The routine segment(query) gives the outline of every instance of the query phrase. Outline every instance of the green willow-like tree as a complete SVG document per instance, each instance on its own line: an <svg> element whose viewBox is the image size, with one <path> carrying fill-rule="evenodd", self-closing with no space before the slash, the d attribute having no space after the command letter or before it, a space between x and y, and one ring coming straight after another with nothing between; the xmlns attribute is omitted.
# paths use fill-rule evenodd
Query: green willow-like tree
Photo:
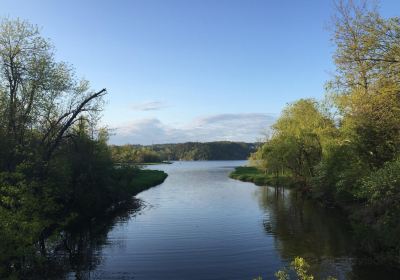
<svg viewBox="0 0 400 280"><path fill-rule="evenodd" d="M315 167L320 161L322 157L324 144L336 132L336 128L331 120L321 112L316 101L309 99L302 99L286 107L281 116L273 126L271 136L259 150L255 154L255 161L262 165L271 172L276 173L278 177L280 173L288 173L292 175L295 180L309 186L311 178L315 176Z"/></svg>

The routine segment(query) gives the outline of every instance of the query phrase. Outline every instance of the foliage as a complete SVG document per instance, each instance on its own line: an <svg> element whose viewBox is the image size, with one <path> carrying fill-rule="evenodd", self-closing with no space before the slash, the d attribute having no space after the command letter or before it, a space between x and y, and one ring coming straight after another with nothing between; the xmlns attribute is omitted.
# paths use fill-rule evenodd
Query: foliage
<svg viewBox="0 0 400 280"><path fill-rule="evenodd" d="M400 18L383 19L375 9L368 9L367 5L356 7L351 1L347 6L343 3L338 4L338 12L333 39L337 46L336 52L334 57L337 68L336 79L329 84L329 90L340 114L343 137L354 145L360 157L372 167L380 167L387 161L393 159L399 151L400 138L398 125L400 118L400 103L398 97L400 86L399 76L400 72L399 50Z"/></svg>
<svg viewBox="0 0 400 280"><path fill-rule="evenodd" d="M286 175L280 175L277 177L271 174L267 174L258 168L256 167L237 167L234 171L229 174L230 178L231 178L247 182L252 182L257 185L262 186L281 186L290 187L294 185L294 182L292 182L291 177Z"/></svg>
<svg viewBox="0 0 400 280"><path fill-rule="evenodd" d="M314 276L308 273L310 266L304 259L300 257L297 257L291 262L290 269L294 271L298 280L313 280ZM274 274L278 280L286 280L290 279L288 272L283 270L280 270Z"/></svg>
<svg viewBox="0 0 400 280"><path fill-rule="evenodd" d="M366 207L356 213L358 219L362 220L363 224L356 227L356 233L360 236L364 237L360 239L362 244L369 254L373 255L381 261L388 263L398 260L400 248L400 240L399 242L400 231L400 159L389 162L386 162L383 167L371 173L362 179L356 196L364 202ZM384 253L380 250L384 249Z"/></svg>
<svg viewBox="0 0 400 280"><path fill-rule="evenodd" d="M336 144L329 147L329 151L326 156L322 158L320 163L316 167L316 173L312 181L313 196L326 202L332 204L346 205L354 203L358 200L355 195L357 191L358 181L364 176L370 172L368 164L361 160L357 154L353 145L346 143L340 144Z"/></svg>
<svg viewBox="0 0 400 280"><path fill-rule="evenodd" d="M319 108L316 101L309 99L302 99L286 107L281 116L274 125L272 136L258 150L254 155L256 165L262 166L267 172L275 174L291 174L294 179L306 186L310 185L310 180L315 174L315 167L321 160L324 150L324 144L328 142L327 138L333 135L336 131L333 121L323 114Z"/></svg>
<svg viewBox="0 0 400 280"><path fill-rule="evenodd" d="M112 146L111 148L113 161L119 163L126 163L124 164L133 163L155 163L162 162L162 155L149 148L145 147L136 147L132 145L124 145L122 146Z"/></svg>
<svg viewBox="0 0 400 280"><path fill-rule="evenodd" d="M396 17L386 19L381 17L376 8L369 6L367 2L357 5L355 1L337 1L337 13L334 18L332 39L337 47L333 57L336 65L336 75L327 85L327 96L325 101L320 103L310 99L303 99L288 105L272 128L272 135L266 141L252 156L252 161L267 174L287 174L307 188L314 197L324 202L342 207L349 212L360 241L360 250L375 261L400 265L399 227L400 205L399 187L400 125L400 78L400 18Z"/></svg>
<svg viewBox="0 0 400 280"><path fill-rule="evenodd" d="M162 172L134 169L123 167L116 169L107 142L108 134L106 129L97 129L98 114L101 110L106 90L91 91L87 81L77 79L71 66L63 62L57 62L54 57L54 49L48 40L41 36L37 27L25 21L4 19L0 24L0 274L0 278L28 279L35 275L46 277L48 265L60 241L60 235L71 227L102 214L109 208L150 186L161 183L167 175Z"/></svg>
<svg viewBox="0 0 400 280"><path fill-rule="evenodd" d="M295 276L295 279L300 280L313 280L315 279L313 275L309 272L310 268L310 266L306 261L306 260L300 257L295 257L288 268L283 269L276 272L275 276L277 280L288 280L292 278L289 276ZM328 280L334 280L337 279L330 276L325 279ZM259 277L254 279L255 280L263 280L261 279L263 278Z"/></svg>
<svg viewBox="0 0 400 280"><path fill-rule="evenodd" d="M295 279L302 280L315 280L314 276L310 273L309 274L310 265L303 258L299 257L295 257L295 259L291 262L290 267L290 269L280 270L279 271L275 273L275 277L279 280L289 280L290 278L290 270L293 271L296 277ZM329 276L325 279L328 280L334 280L337 278L334 278L330 276Z"/></svg>
<svg viewBox="0 0 400 280"><path fill-rule="evenodd" d="M148 146L132 145L112 146L112 152L114 161L122 163L153 163L174 160L236 160L245 159L254 151L255 145L250 143L221 141L219 142L212 142L204 143L192 142L173 144L159 144Z"/></svg>

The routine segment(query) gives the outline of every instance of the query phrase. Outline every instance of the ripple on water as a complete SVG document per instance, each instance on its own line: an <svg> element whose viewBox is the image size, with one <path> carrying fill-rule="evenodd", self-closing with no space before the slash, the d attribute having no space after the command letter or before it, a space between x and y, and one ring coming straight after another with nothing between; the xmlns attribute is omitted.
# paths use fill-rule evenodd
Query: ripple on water
<svg viewBox="0 0 400 280"><path fill-rule="evenodd" d="M145 203L141 211L114 225L98 253L97 262L81 273L86 273L88 279L252 279L258 276L270 279L276 271L288 263L295 256L304 256L312 265L312 271L318 275L332 275L344 280L353 269L354 263L352 256L352 238L346 220L331 209L323 209L309 202L305 202L293 196L289 190L277 194L273 188L261 187L229 179L228 175L235 166L243 165L246 161L216 161L214 162L179 162L172 164L147 167L154 169L161 169L170 174L164 183L141 193L137 197ZM353 273L352 278L357 280L357 274Z"/></svg>

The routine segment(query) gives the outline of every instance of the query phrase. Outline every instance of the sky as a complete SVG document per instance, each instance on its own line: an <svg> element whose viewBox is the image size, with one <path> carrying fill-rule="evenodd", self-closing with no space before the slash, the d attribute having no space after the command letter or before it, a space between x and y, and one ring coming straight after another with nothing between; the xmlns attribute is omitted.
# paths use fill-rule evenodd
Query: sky
<svg viewBox="0 0 400 280"><path fill-rule="evenodd" d="M0 17L25 19L39 26L44 37L49 38L55 47L57 60L67 62L73 65L78 76L89 80L94 91L107 88L108 93L101 123L112 130L110 142L114 144L149 144L194 141L202 142L223 140L252 142L261 140L285 105L300 98L324 98L324 84L331 78L335 68L332 62L334 48L329 27L334 10L333 0L116 0L112 1L88 0L0 0ZM400 0L382 0L379 5L382 16L399 16Z"/></svg>

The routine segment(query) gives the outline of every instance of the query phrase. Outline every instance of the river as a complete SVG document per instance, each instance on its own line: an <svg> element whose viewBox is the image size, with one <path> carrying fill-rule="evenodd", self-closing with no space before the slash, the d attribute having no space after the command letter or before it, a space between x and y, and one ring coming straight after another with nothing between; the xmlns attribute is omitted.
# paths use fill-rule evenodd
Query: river
<svg viewBox="0 0 400 280"><path fill-rule="evenodd" d="M358 265L357 258L353 257L353 242L350 228L345 217L336 210L323 208L310 201L305 201L288 190L277 192L272 187L261 187L231 179L227 176L236 166L244 165L246 161L206 161L202 162L175 162L169 165L157 165L148 168L163 170L169 174L165 182L136 196L144 203L140 210L123 215L105 227L94 241L92 235L90 245L80 255L79 262L66 277L72 279L251 279L261 276L265 279L273 279L275 272L289 263L296 256L303 256L312 266L312 271L318 278L330 275L342 279L376 279L383 271ZM393 279L399 276L392 273Z"/></svg>

